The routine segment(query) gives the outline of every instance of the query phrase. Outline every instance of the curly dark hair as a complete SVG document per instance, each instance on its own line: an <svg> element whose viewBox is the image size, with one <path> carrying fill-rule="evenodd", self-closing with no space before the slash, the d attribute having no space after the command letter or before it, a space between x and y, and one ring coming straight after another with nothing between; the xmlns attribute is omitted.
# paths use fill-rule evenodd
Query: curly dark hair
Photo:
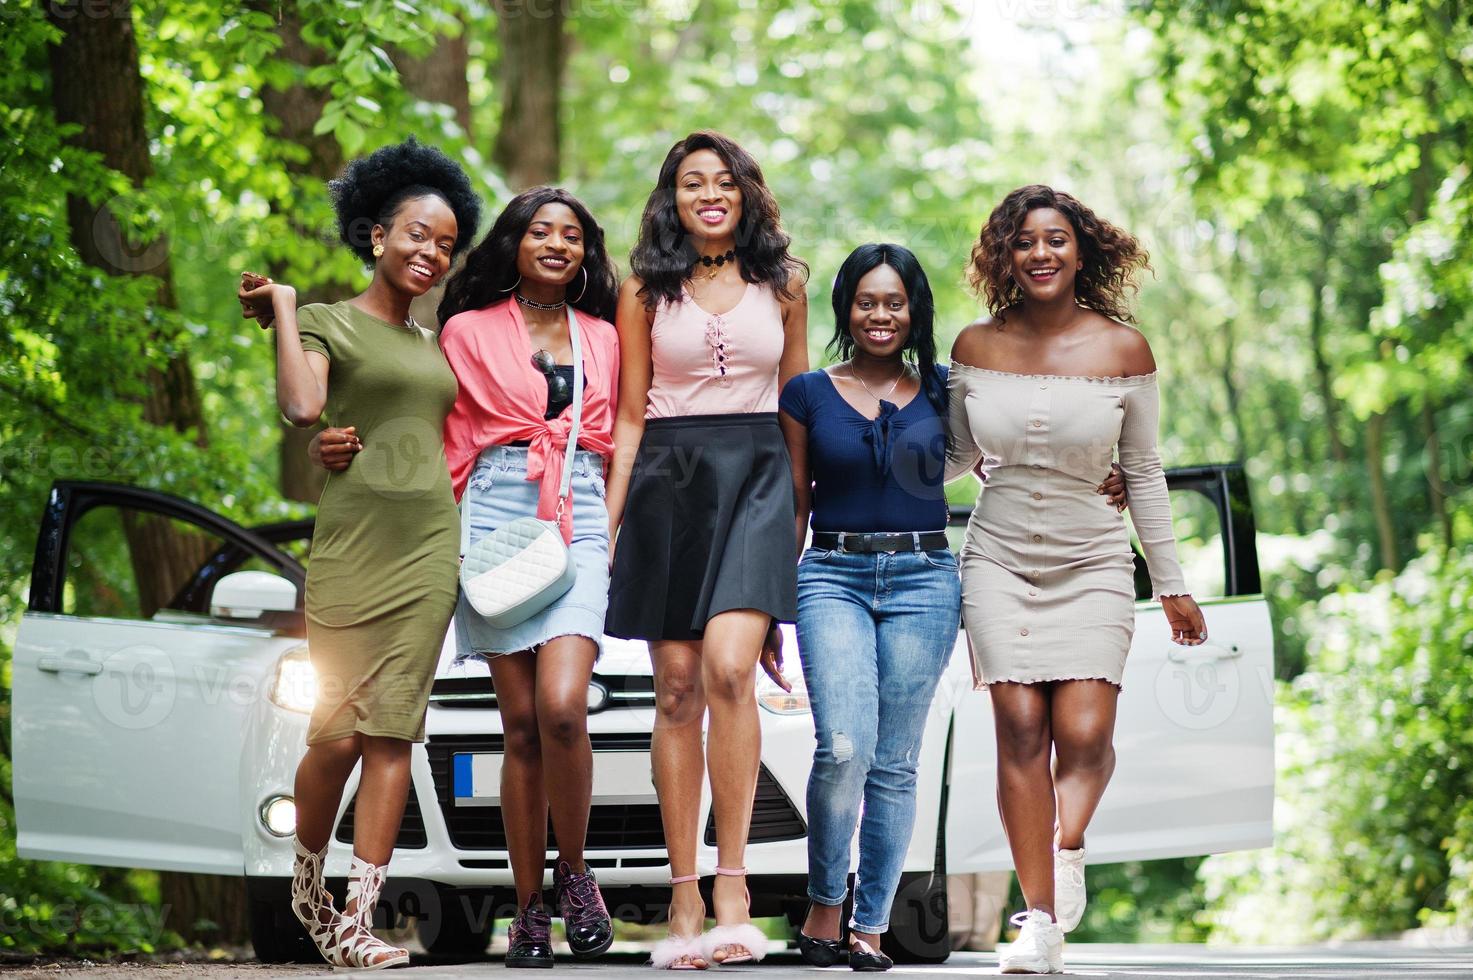
<svg viewBox="0 0 1473 980"><path fill-rule="evenodd" d="M676 303L699 255L682 225L676 207L676 180L679 164L694 151L711 150L727 164L742 195L742 215L735 232L736 248L745 282L771 284L783 299L793 300L807 279L808 264L788 253L791 240L781 227L780 210L755 159L730 138L713 131L696 131L674 144L667 154L643 212L638 240L631 254L631 267L644 283L641 292L647 307L652 309L661 301Z"/></svg>
<svg viewBox="0 0 1473 980"><path fill-rule="evenodd" d="M897 272L905 289L910 313L910 329L903 352L908 354L918 369L923 393L939 415L946 415L946 392L936 365L936 352L934 332L934 302L928 279L917 257L903 246L889 243L866 243L853 250L841 266L835 278L831 298L835 321L835 332L828 349L843 361L853 356L856 345L849 327L850 315L860 280L879 265L887 265Z"/></svg>
<svg viewBox="0 0 1473 980"><path fill-rule="evenodd" d="M614 319L618 289L617 270L606 249L604 232L587 207L578 198L562 188L540 186L525 191L513 198L496 219L489 233L469 255L461 269L451 276L436 313L442 325L458 313L487 307L509 298L518 278L517 257L522 239L538 210L549 203L563 204L573 211L584 231L584 255L580 274L568 286L568 302L578 310L609 321Z"/></svg>
<svg viewBox="0 0 1473 980"><path fill-rule="evenodd" d="M1022 301L1024 292L1011 276L1011 247L1029 212L1044 208L1056 209L1068 219L1077 238L1083 266L1075 278L1075 297L1077 304L1123 322L1134 322L1125 293L1138 292L1137 273L1150 269L1149 256L1134 236L1100 217L1072 195L1042 184L1023 186L1009 193L988 217L973 248L966 272L973 290L984 299L991 314L999 317L1010 307Z"/></svg>
<svg viewBox="0 0 1473 980"><path fill-rule="evenodd" d="M481 202L463 168L439 149L421 143L411 136L402 142L379 149L366 156L349 162L341 175L327 184L337 216L341 240L367 265L373 265L371 230L376 225L390 227L399 208L408 200L433 195L443 200L455 215L458 231L452 255L459 253L471 245L479 223Z"/></svg>

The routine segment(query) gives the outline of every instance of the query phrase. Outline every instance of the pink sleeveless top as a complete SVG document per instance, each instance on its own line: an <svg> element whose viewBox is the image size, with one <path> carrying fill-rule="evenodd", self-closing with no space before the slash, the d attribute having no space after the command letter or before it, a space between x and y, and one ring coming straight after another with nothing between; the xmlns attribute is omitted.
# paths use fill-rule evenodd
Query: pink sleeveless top
<svg viewBox="0 0 1473 980"><path fill-rule="evenodd" d="M736 306L720 316L703 311L686 292L678 304L662 303L657 307L651 333L653 371L646 412L646 419L716 414L775 413L778 409L778 369L784 345L782 307L773 289L766 284L748 284Z"/></svg>

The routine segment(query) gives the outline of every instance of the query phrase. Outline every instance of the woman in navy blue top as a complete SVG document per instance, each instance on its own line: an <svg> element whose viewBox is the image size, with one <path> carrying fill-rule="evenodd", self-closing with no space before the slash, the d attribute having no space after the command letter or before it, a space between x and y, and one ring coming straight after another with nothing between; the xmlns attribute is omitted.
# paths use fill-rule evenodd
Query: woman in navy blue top
<svg viewBox="0 0 1473 980"><path fill-rule="evenodd" d="M851 841L863 806L854 911L849 923L849 964L855 970L885 970L892 964L879 948L910 840L915 814L916 762L929 705L957 635L960 616L959 569L944 532L949 516L944 494L946 370L935 364L932 293L923 270L911 251L893 244L867 244L853 251L837 274L832 296L837 331L831 347L841 362L791 379L780 397L780 418L793 466L800 544L812 516L813 540L799 562L797 634L818 743L808 789L810 907L798 940L805 961L826 967L842 955L840 909L845 899Z"/></svg>

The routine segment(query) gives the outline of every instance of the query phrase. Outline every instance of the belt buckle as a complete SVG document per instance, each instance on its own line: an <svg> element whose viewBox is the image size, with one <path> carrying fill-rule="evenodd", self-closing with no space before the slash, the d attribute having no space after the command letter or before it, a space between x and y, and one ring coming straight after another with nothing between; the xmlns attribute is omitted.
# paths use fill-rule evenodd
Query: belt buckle
<svg viewBox="0 0 1473 980"><path fill-rule="evenodd" d="M845 546L845 542L846 532L839 531L841 532L836 532L837 536L837 550L841 553L847 553Z"/></svg>

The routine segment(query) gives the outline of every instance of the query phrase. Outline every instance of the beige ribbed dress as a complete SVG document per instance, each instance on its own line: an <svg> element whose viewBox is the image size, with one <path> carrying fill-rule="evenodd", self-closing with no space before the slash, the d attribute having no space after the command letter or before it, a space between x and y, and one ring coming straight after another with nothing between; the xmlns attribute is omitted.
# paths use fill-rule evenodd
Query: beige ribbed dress
<svg viewBox="0 0 1473 980"><path fill-rule="evenodd" d="M1143 547L1156 596L1186 593L1176 554L1169 501L1157 446L1159 403L1155 374L1118 378L1014 374L953 363L950 370L948 477L976 468L985 484L971 515L961 558L964 624L973 647L974 675L983 683L1099 679L1120 685L1134 627L1133 555L1124 518L1096 491L1117 452L1127 483L1130 514Z"/></svg>

